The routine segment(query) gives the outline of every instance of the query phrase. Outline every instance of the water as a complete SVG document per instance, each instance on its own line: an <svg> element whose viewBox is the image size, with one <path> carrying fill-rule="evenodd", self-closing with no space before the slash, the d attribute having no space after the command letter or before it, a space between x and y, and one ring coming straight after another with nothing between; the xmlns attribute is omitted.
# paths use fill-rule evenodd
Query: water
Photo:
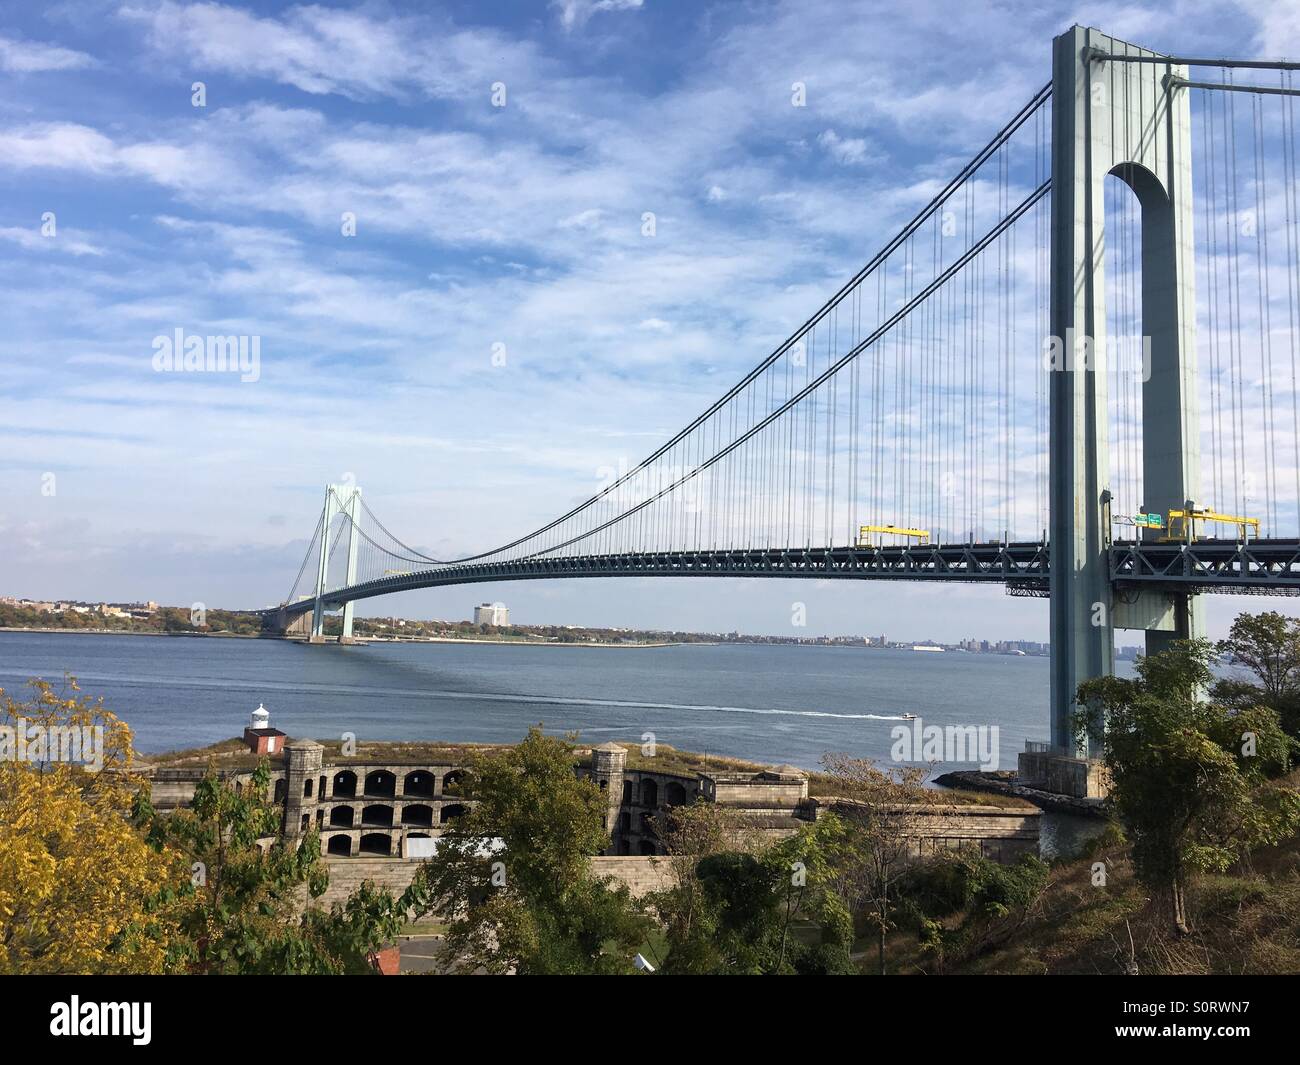
<svg viewBox="0 0 1300 1065"><path fill-rule="evenodd" d="M586 741L654 739L678 748L814 769L827 751L888 760L893 729L906 711L918 715L926 725L998 725L1000 768L1013 768L1026 739L1045 740L1048 727L1048 661L1044 658L840 647L742 645L645 648L582 648L452 644L305 645L289 641L0 632L0 686L16 693L34 675L59 683L66 671L134 728L138 750L147 753L200 745L239 735L259 701L271 711L273 725L296 737L335 738L348 731L365 740L517 741L533 723L557 733L577 730ZM973 768L970 763L948 763L939 769Z"/></svg>

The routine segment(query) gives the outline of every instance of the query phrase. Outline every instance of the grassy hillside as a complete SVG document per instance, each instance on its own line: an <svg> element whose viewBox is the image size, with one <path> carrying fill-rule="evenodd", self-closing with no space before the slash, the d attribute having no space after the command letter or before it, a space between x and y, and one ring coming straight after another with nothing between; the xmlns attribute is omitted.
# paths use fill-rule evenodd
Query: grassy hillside
<svg viewBox="0 0 1300 1065"><path fill-rule="evenodd" d="M921 947L917 930L893 933L889 942L890 970L899 973L1033 974L1123 974L1134 962L1140 974L1259 974L1300 973L1300 838L1253 853L1250 862L1225 874L1203 874L1194 879L1188 899L1193 934L1179 937L1171 931L1167 908L1157 901L1133 877L1127 844L1113 830L1092 843L1087 854L1053 865L1044 893L1025 911L977 924L969 940L943 957ZM1106 886L1093 886L1095 862L1106 862ZM957 928L965 914L957 913L941 919L945 928Z"/></svg>

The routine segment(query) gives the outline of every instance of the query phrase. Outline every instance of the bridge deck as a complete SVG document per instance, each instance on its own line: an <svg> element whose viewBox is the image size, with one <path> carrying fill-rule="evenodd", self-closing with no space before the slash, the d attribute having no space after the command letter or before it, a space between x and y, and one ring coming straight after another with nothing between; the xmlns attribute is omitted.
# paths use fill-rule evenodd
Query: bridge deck
<svg viewBox="0 0 1300 1065"><path fill-rule="evenodd" d="M1191 590L1234 592L1255 591L1264 594L1295 594L1300 591L1300 541L1293 539L1261 539L1248 542L1233 540L1202 540L1192 543L1116 542L1109 552L1110 579L1115 583L1151 583Z"/></svg>
<svg viewBox="0 0 1300 1065"><path fill-rule="evenodd" d="M443 566L364 582L329 591L324 598L331 609L350 601L426 587L532 579L656 576L695 577L769 577L827 579L1004 582L1023 594L1046 594L1049 580L1049 548L1040 542L871 547L695 551L557 557L539 556L509 561ZM1117 584L1160 584L1172 590L1256 591L1274 594L1300 593L1300 540L1219 541L1204 539L1193 544L1117 541L1109 551L1111 580ZM279 608L290 618L313 609L310 597Z"/></svg>

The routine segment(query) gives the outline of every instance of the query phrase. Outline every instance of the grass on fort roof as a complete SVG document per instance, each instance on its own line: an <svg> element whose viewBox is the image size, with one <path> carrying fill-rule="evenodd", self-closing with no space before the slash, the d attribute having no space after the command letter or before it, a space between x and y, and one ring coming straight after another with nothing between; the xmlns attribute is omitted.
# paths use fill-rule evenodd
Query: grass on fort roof
<svg viewBox="0 0 1300 1065"><path fill-rule="evenodd" d="M359 742L354 755L343 756L341 740L320 739L324 761L333 764L362 763L382 761L445 764L463 763L475 754L507 748L512 744L452 743L432 741L381 741ZM653 757L644 755L639 744L621 744L628 752L627 768L692 776L700 771L750 773L766 768L761 764L737 759L678 750L660 743ZM250 750L241 738L233 737L209 745L144 756L142 762L161 768L201 767L213 762L220 768L255 768L261 758ZM588 767L591 763L591 747L579 738L574 747L576 764ZM281 753L269 757L273 764L284 761ZM286 738L286 743L293 743L296 738Z"/></svg>
<svg viewBox="0 0 1300 1065"><path fill-rule="evenodd" d="M678 750L667 745L659 744L653 757L644 756L638 743L619 743L629 752L626 765L629 770L670 773L692 776L699 772L712 773L755 773L771 767L760 763L739 759ZM1025 811L1035 810L1034 805L1014 796L963 789L935 788L936 799L955 805L976 806ZM809 795L815 797L831 797L852 795L851 791L841 780L830 774L811 771L809 777ZM590 755L583 755L579 764L590 766Z"/></svg>
<svg viewBox="0 0 1300 1065"><path fill-rule="evenodd" d="M341 740L318 740L324 749L323 758L327 764L406 762L441 765L466 763L474 754L511 747L507 744L465 743L455 744L429 741L359 742L355 755L343 756ZM653 757L644 753L639 743L619 743L627 752L626 766L629 770L693 776L699 773L718 774L743 774L759 772L770 766L742 759L681 750L665 744L657 744ZM233 737L214 744L148 756L142 762L161 768L182 768L205 767L210 763L221 769L254 769L260 760L240 738ZM1018 810L1033 810L1033 805L1015 797L991 793L945 788L936 790L936 796L953 805L979 806ZM828 773L809 772L809 796L825 798L851 794L842 781ZM575 763L589 769L592 749L579 739L575 746ZM271 763L283 762L283 754L271 756Z"/></svg>
<svg viewBox="0 0 1300 1065"><path fill-rule="evenodd" d="M496 749L509 745L429 742L359 742L355 754L348 756L342 755L342 740L316 740L324 748L323 757L328 764L341 764L379 762L418 762L430 764L455 764L465 762L474 752ZM239 738L233 737L210 745L145 756L140 760L145 764L161 768L203 767L211 763L219 768L254 769L261 759ZM282 763L283 753L267 756L272 764ZM298 738L286 737L286 743L292 743Z"/></svg>
<svg viewBox="0 0 1300 1065"><path fill-rule="evenodd" d="M174 768L205 765L211 760L221 765L242 766L245 762L249 768L255 767L259 760L249 749L242 739L233 737L210 745L154 754L141 755L137 757L137 764L162 768Z"/></svg>
<svg viewBox="0 0 1300 1065"><path fill-rule="evenodd" d="M933 787L935 799L951 805L984 807L1023 811L1031 811L1037 809L1032 803L1012 795L948 787ZM809 796L829 798L843 797L854 798L854 790L842 780L830 774L812 772L809 776Z"/></svg>
<svg viewBox="0 0 1300 1065"><path fill-rule="evenodd" d="M760 763L718 755L711 755L681 750L662 743L656 744L653 757L644 753L639 743L619 743L627 752L626 768L630 770L677 774L692 777L699 772L712 773L753 773L769 767ZM579 760L580 764L589 766L591 762L590 752L584 749Z"/></svg>
<svg viewBox="0 0 1300 1065"><path fill-rule="evenodd" d="M428 741L359 742L354 755L343 756L341 740L322 740L324 761L333 764L364 763L381 761L444 764L464 763L475 754L506 748L511 744L455 743ZM728 773L753 773L768 767L758 763L739 759L679 750L668 745L658 744L653 757L643 754L640 743L619 744L628 751L627 768L640 771L674 773L692 777L699 772ZM255 767L261 759L249 749L241 738L232 738L209 745L145 756L142 762L161 768L203 767L212 762L219 768L239 769ZM591 766L591 746L579 738L574 747L576 764L586 767ZM283 753L269 757L273 765L283 761ZM287 738L286 743L293 743L295 738Z"/></svg>

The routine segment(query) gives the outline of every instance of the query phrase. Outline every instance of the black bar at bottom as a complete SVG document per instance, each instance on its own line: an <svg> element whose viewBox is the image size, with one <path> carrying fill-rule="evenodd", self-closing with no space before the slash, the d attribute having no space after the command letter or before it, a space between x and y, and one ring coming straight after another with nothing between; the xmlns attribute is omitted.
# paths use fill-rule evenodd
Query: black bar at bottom
<svg viewBox="0 0 1300 1065"><path fill-rule="evenodd" d="M290 1051L307 1060L353 1047L379 1056L436 1033L444 1055L449 1042L483 1050L509 1049L510 1018L544 1020L535 981L416 977L351 978L343 988L315 977L210 980L179 977L59 977L12 979L0 983L5 1002L6 1036L12 1046L79 1051L105 1044L128 1054L256 1050ZM1296 982L1285 977L1203 977L1199 978L1088 976L1037 978L949 977L926 980L902 977L872 980L869 987L845 981L818 984L810 1011L786 985L780 997L788 1014L778 1025L811 1038L841 1026L850 1014L836 1015L833 998L842 995L855 1011L867 1004L874 1021L859 1037L871 1042L887 1029L922 1051L930 1037L946 1048L1024 1045L1025 1038L1066 1039L1072 1047L1111 1043L1210 1044L1230 1054L1232 1045L1263 1038L1275 1046L1292 1031ZM592 1007L607 997L611 1007L626 1006L628 988L617 980L587 981L578 989L551 988L549 994L584 1000L581 1017L566 1013L564 1028L576 1051L590 1039L581 1018L599 1026L610 1014ZM666 1023L679 1030L697 1014L715 1027L723 1017L732 1017L728 1041L754 1034L746 1014L719 1008L713 996L682 995L660 987ZM139 1022L119 1035L53 1034L74 1024L76 1033L90 1031L104 1003L125 1005L115 1015ZM516 1028L536 1040L541 1023Z"/></svg>

